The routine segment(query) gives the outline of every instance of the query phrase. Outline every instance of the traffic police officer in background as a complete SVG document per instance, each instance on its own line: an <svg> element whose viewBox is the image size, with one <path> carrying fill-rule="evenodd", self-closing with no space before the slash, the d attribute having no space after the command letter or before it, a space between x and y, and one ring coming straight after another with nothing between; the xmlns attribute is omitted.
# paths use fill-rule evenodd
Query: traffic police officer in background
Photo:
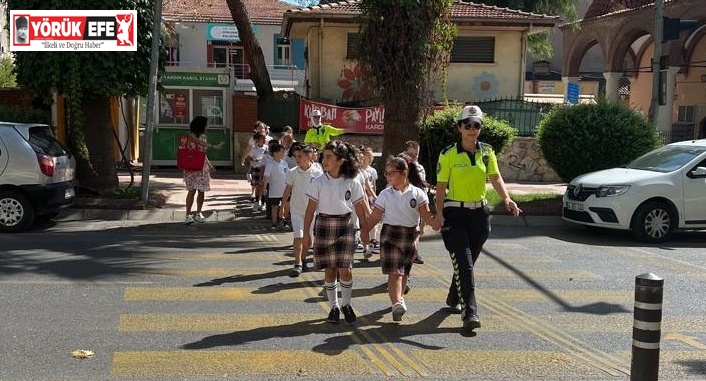
<svg viewBox="0 0 706 381"><path fill-rule="evenodd" d="M437 166L437 180L435 204L445 246L450 253L454 271L453 279L446 302L456 313L462 313L463 329L468 332L481 327L475 294L474 265L489 235L490 227L490 212L485 198L486 192L486 180L489 178L494 188L504 202L506 209L516 217L522 212L509 195L499 171L496 156L491 145L477 141L483 125L483 113L478 106L465 106L458 117L457 128L461 136L460 141L445 148L440 154Z"/></svg>

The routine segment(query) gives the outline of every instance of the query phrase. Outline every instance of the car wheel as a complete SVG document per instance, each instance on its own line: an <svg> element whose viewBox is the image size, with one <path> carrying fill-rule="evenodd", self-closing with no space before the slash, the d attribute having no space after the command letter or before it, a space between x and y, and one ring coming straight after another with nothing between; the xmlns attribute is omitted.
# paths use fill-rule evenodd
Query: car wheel
<svg viewBox="0 0 706 381"><path fill-rule="evenodd" d="M29 228L33 222L35 215L34 208L31 202L23 195L16 191L8 190L10 191L0 191L0 231L20 231Z"/></svg>
<svg viewBox="0 0 706 381"><path fill-rule="evenodd" d="M650 201L640 206L636 211L633 217L631 228L634 237L641 242L655 243L664 241L668 239L675 227L676 223L676 219L668 205L662 202L654 201Z"/></svg>

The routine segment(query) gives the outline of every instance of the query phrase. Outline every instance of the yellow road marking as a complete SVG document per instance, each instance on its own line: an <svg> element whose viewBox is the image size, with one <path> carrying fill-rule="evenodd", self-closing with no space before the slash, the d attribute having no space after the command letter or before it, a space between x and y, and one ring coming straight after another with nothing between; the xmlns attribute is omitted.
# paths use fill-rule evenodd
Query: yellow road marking
<svg viewBox="0 0 706 381"><path fill-rule="evenodd" d="M497 314L505 317L510 321L522 327L548 342L558 346L578 359L613 376L621 376L630 374L630 368L622 362L597 349L586 344L570 335L566 332L556 328L533 316L525 313L518 309L506 303L506 299L504 294L497 295L493 298L491 294L481 293L478 298L479 302L486 308ZM439 280L447 287L451 284L448 280L439 276Z"/></svg>
<svg viewBox="0 0 706 381"><path fill-rule="evenodd" d="M254 350L200 350L198 351L149 351L117 352L113 353L112 375L125 377L204 376L215 376L234 379L242 375L269 375L292 376L349 374L354 375L374 375L375 373L355 351L341 351L281 350L270 351Z"/></svg>
<svg viewBox="0 0 706 381"><path fill-rule="evenodd" d="M214 267L192 268L148 268L144 271L152 274L172 277L187 278L222 278L239 275L253 275L266 274L280 271L282 276L287 275L290 269L283 266L271 267L246 268L240 267ZM555 280L555 279L566 280L572 279L575 281L600 279L596 275L586 271L580 270L560 271L562 270L528 270L523 273L534 279ZM477 272L476 279L485 279L516 278L517 274L505 269L487 269ZM378 267L370 267L366 268L358 268L354 269L354 278L378 278L384 282L386 278ZM415 268L412 273L414 277L427 276L431 274L427 269L417 269Z"/></svg>
<svg viewBox="0 0 706 381"><path fill-rule="evenodd" d="M417 350L412 351L415 356L430 369L431 373L438 376L457 376L461 374L473 375L473 378L483 379L501 374L508 380L556 378L558 373L566 377L561 379L584 379L588 376L592 376L596 379L603 378L604 374L593 369L578 361L574 358L558 351L482 350Z"/></svg>

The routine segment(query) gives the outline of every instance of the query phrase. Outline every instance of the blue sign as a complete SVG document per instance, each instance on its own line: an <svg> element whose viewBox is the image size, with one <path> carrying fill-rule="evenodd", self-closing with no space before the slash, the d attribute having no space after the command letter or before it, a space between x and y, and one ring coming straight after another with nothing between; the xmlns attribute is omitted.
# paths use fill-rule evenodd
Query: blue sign
<svg viewBox="0 0 706 381"><path fill-rule="evenodd" d="M579 102L579 97L580 91L579 84L575 82L569 82L568 85L567 91L567 95L566 99L568 103L573 104L578 104Z"/></svg>

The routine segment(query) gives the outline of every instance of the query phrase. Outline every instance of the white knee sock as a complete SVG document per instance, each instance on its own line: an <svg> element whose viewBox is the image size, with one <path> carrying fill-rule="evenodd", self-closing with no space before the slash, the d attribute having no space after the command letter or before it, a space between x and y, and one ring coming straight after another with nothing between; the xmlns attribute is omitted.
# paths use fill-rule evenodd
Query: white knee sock
<svg viewBox="0 0 706 381"><path fill-rule="evenodd" d="M324 283L324 286L326 290L326 292L331 308L338 307L339 307L338 297L337 286L337 282L332 282L334 283Z"/></svg>
<svg viewBox="0 0 706 381"><path fill-rule="evenodd" d="M352 289L353 280L347 282L342 280L340 282L341 289L342 303L345 307L345 305L349 305L351 301Z"/></svg>

